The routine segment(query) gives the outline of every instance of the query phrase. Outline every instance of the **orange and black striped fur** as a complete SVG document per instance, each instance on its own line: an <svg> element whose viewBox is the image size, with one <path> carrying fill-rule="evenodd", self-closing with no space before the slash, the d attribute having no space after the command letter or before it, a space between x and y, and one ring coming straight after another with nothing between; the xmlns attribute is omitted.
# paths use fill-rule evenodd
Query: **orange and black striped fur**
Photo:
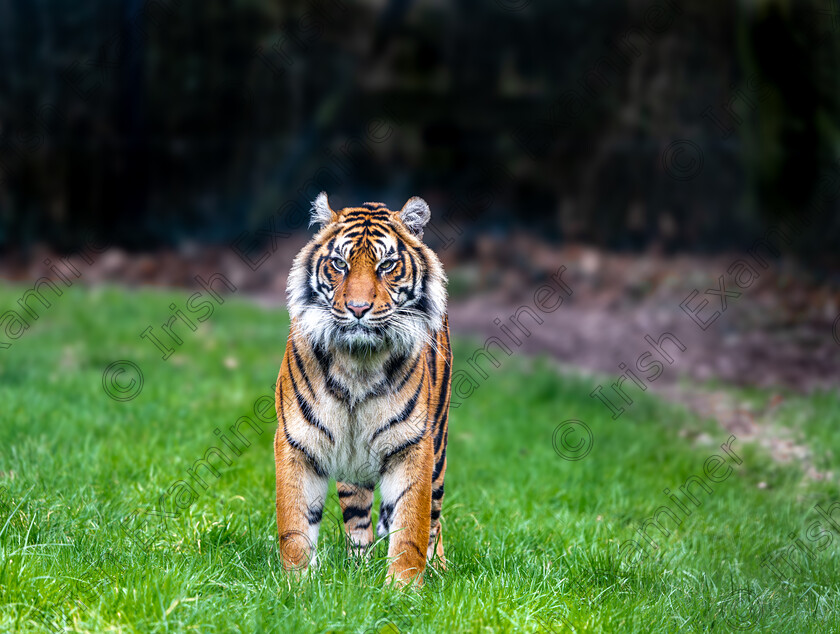
<svg viewBox="0 0 840 634"><path fill-rule="evenodd" d="M451 354L446 306L446 277L439 259L420 239L430 215L428 204L420 198L412 198L396 213L377 202L333 212L323 192L313 204L313 221L322 228L295 258L286 290L292 323L277 384L276 403L279 423L275 441L277 520L281 551L286 569L303 569L316 561L315 549L329 478L335 478L348 540L354 552L363 552L373 541L371 510L375 485L379 483L382 498L377 529L379 536L389 535L389 577L398 583L421 582L426 563L436 554L441 566L445 566L440 518L444 490L451 370Z"/></svg>

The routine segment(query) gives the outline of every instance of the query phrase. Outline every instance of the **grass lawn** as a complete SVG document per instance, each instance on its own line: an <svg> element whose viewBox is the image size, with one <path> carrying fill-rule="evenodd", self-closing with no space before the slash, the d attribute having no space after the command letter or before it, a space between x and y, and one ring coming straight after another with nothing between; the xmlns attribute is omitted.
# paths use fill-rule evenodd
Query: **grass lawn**
<svg viewBox="0 0 840 634"><path fill-rule="evenodd" d="M840 632L840 509L836 531L813 510L840 500L836 479L805 480L798 464L776 464L760 446L736 440L723 452L729 433L676 407L642 395L616 422L589 394L597 381L558 375L549 361L506 356L470 398L452 410L443 519L449 570L429 573L420 593L383 589L386 565L384 543L366 561L354 562L345 555L334 486L319 541L320 568L301 579L290 578L281 569L276 543L272 422L244 432L252 443L193 494L176 484L209 447L221 446L214 429L226 430L252 411L260 396L270 396L284 349L289 320L283 310L266 310L229 297L195 333L180 325L183 342L168 361L141 333L152 324L158 337L173 303L182 308L189 293L68 288L0 358L0 631L45 631L38 618L79 632L385 632L392 631L721 632ZM836 465L840 430L840 400L835 393L787 398L779 422L802 431L821 470ZM102 371L116 360L131 360L144 372L142 392L122 403L106 396ZM565 418L583 420L592 431L591 452L580 460L563 460L554 449L564 439L554 431ZM16 307L23 287L0 287L1 310ZM476 344L456 339L456 369L463 369ZM653 547L636 532L655 512L665 531L647 525ZM677 491L687 482L698 504ZM691 514L680 514L666 487ZM582 439L579 429L565 440L573 444Z"/></svg>

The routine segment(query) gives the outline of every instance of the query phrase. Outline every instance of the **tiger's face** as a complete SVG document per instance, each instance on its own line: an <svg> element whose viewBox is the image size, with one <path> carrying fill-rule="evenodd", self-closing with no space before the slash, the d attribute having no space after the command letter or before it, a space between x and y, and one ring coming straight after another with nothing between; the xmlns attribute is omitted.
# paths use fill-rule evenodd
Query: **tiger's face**
<svg viewBox="0 0 840 634"><path fill-rule="evenodd" d="M326 193L321 193L313 204L313 223L321 224L321 229L297 256L290 273L287 290L290 314L302 332L314 344L365 354L384 350L408 352L429 339L441 327L446 309L446 278L438 257L421 241L423 227L431 217L428 205L420 198L411 198L399 212L390 211L382 203L366 203L361 207L346 208L336 212L329 208Z"/></svg>

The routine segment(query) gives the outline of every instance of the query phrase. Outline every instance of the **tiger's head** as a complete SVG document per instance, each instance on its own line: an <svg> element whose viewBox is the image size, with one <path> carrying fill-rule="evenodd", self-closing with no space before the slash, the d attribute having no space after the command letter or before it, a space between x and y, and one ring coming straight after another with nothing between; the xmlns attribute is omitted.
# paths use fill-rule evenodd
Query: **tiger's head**
<svg viewBox="0 0 840 634"><path fill-rule="evenodd" d="M368 203L335 211L329 207L327 196L323 191L313 203L311 224L320 224L320 230L296 257L288 279L287 291L289 311L301 332L313 344L360 354L390 350L408 352L423 342L430 341L433 333L441 329L446 310L446 276L438 257L422 241L423 229L430 217L429 205L419 197L409 199L400 211L391 211L381 203Z"/></svg>

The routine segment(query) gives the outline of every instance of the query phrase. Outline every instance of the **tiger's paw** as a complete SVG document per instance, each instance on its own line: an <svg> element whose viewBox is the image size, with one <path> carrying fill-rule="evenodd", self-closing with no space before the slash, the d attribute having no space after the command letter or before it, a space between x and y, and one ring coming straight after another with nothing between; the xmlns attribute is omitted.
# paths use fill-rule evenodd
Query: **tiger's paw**
<svg viewBox="0 0 840 634"><path fill-rule="evenodd" d="M388 571L386 578L386 586L392 585L400 589L411 590L419 590L424 584L423 575L422 571L418 572L413 569L407 569L402 571L398 571L392 567Z"/></svg>

